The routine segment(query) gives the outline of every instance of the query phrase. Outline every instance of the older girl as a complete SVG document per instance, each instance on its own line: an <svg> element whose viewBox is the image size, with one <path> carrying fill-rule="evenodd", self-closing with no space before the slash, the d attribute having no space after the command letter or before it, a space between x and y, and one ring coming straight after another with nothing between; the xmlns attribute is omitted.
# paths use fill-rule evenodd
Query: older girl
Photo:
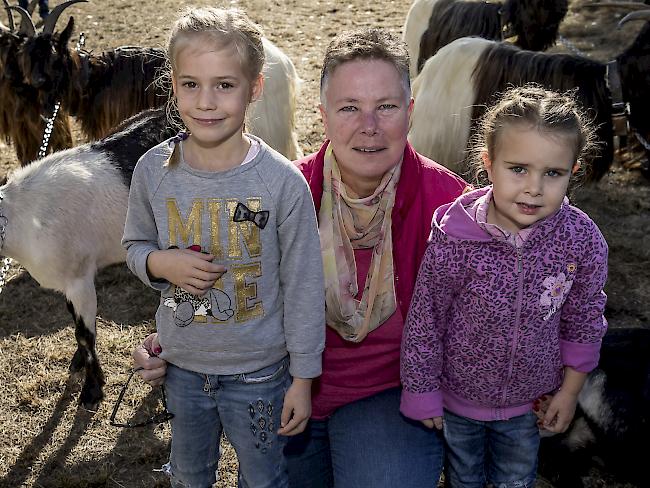
<svg viewBox="0 0 650 488"><path fill-rule="evenodd" d="M306 181L291 163L259 139L243 132L246 109L262 93L264 54L261 32L242 12L234 9L203 8L186 10L172 28L168 49L174 97L186 131L148 151L138 163L133 176L123 242L128 251L127 264L142 281L163 293L156 317L159 344L155 352L168 362L166 383L169 409L173 414L171 453L167 470L174 486L209 488L215 481L221 432L225 431L239 458L241 487L281 487L288 484L283 448L287 437L303 431L311 412L311 379L321 373L321 354L324 344L324 296L322 267L315 211Z"/></svg>
<svg viewBox="0 0 650 488"><path fill-rule="evenodd" d="M543 427L556 433L566 430L574 414L577 398L587 373L597 365L601 340L606 330L604 285L607 271L607 245L595 223L566 200L567 189L591 144L591 130L571 97L529 86L510 90L485 116L478 155L492 185L466 194L435 211L429 245L422 263L404 334L401 373L404 386L400 411L430 427L443 428L448 452L448 478L452 487L483 488L487 483L507 487L533 487L535 478L539 435L533 410L535 398L557 390L543 419Z"/></svg>

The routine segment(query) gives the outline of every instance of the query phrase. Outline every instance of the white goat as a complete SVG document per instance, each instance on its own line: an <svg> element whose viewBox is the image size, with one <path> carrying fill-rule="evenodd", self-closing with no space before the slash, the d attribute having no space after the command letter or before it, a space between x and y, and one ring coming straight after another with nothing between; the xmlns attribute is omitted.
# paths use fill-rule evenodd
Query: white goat
<svg viewBox="0 0 650 488"><path fill-rule="evenodd" d="M409 140L416 150L460 174L465 170L463 163L466 156L465 152L470 131L471 117L476 95L471 79L474 68L483 50L493 42L479 38L461 38L439 50L436 55L427 61L422 71L414 81L412 86L415 102L411 119L411 129L409 133Z"/></svg>
<svg viewBox="0 0 650 488"><path fill-rule="evenodd" d="M0 231L0 254L18 260L43 287L59 291L66 296L69 310L74 317L76 338L78 347L70 366L72 372L85 368L85 382L80 395L80 402L85 408L94 409L103 397L102 387L105 381L95 350L96 330L95 326L97 303L94 279L97 269L124 261L126 254L120 243L126 214L130 180L136 161L148 149L173 134L167 128L164 108L137 114L125 124L122 130L100 141L54 153L16 171L5 185L0 188L0 226L6 227Z"/></svg>
<svg viewBox="0 0 650 488"><path fill-rule="evenodd" d="M265 78L263 92L260 100L251 104L249 109L247 130L263 139L266 143L289 159L295 160L303 156L297 140L295 120L296 99L300 82L293 64L289 57L271 42L264 38L264 47L266 59L263 72Z"/></svg>
<svg viewBox="0 0 650 488"><path fill-rule="evenodd" d="M406 44L409 55L410 65L410 74L411 78L415 78L418 73L417 67L419 56L421 38L429 27L429 21L434 5L437 0L415 0L408 11L403 31L403 40Z"/></svg>

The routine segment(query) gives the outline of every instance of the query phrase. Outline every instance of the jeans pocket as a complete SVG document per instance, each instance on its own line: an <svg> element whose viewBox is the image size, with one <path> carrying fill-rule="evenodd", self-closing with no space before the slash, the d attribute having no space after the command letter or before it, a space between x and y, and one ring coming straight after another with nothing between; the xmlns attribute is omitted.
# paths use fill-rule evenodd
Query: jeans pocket
<svg viewBox="0 0 650 488"><path fill-rule="evenodd" d="M281 377L287 369L289 364L288 357L286 357L278 362L254 372L239 374L239 381L246 384L259 384L273 381Z"/></svg>

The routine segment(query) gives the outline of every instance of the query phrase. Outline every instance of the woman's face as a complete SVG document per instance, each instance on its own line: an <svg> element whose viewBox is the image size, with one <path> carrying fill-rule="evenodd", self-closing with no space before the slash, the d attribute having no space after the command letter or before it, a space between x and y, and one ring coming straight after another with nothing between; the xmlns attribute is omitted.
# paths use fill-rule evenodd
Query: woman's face
<svg viewBox="0 0 650 488"><path fill-rule="evenodd" d="M343 181L362 197L372 194L386 172L400 162L404 151L413 103L407 94L401 75L391 63L381 60L360 60L347 62L339 66L329 75L324 88L323 103L320 107L327 137L330 141L340 169Z"/></svg>

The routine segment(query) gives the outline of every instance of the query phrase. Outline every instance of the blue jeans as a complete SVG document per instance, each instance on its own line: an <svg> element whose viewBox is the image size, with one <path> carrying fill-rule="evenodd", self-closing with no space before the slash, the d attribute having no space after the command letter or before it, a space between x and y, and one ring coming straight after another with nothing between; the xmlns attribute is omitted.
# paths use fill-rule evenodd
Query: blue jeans
<svg viewBox="0 0 650 488"><path fill-rule="evenodd" d="M447 461L446 478L452 488L484 488L489 481L496 488L532 488L535 483L538 453L540 438L535 416L532 412L506 420L490 421L479 421L459 416L445 410L444 415L444 434L447 451Z"/></svg>
<svg viewBox="0 0 650 488"><path fill-rule="evenodd" d="M419 422L409 420L399 413L400 389L394 388L339 408L329 419L323 421L311 420L305 432L290 438L285 450L289 471L289 487L294 488L436 488L442 468L444 451L442 437L439 432L428 429Z"/></svg>
<svg viewBox="0 0 650 488"><path fill-rule="evenodd" d="M170 460L165 469L170 476L172 487L201 488L210 488L216 480L216 471L219 458L219 441L223 430L235 450L239 461L240 487L245 488L282 488L288 486L286 463L283 452L287 437L277 435L285 393L291 384L288 357L279 362L253 373L230 375L208 375L192 372L169 364L165 383L169 410L175 415L171 422L172 436Z"/></svg>

